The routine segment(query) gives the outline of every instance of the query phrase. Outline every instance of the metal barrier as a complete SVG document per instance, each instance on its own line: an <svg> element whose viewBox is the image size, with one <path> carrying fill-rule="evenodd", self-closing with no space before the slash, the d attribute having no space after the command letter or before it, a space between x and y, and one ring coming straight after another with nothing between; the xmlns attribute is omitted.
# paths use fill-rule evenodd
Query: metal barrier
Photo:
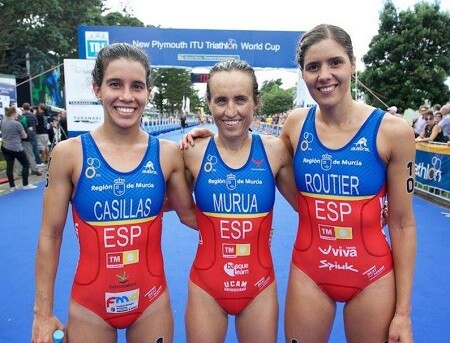
<svg viewBox="0 0 450 343"><path fill-rule="evenodd" d="M432 142L418 142L416 145L416 151L415 170L416 168L415 193L426 197L430 200L441 204L445 206L450 206L450 148L446 143ZM266 134L277 136L281 133L282 125L273 125L257 121L253 121L251 129Z"/></svg>
<svg viewBox="0 0 450 343"><path fill-rule="evenodd" d="M446 206L450 206L450 148L446 143L432 142L421 142L416 144L416 159L415 163L416 171L415 190L418 194L423 195L433 201L438 202Z"/></svg>

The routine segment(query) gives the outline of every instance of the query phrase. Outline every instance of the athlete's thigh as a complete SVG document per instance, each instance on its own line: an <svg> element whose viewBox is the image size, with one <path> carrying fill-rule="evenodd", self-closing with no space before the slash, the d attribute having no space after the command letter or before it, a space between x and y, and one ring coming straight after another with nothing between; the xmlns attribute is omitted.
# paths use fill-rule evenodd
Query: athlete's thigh
<svg viewBox="0 0 450 343"><path fill-rule="evenodd" d="M148 307L144 312L127 330L126 334L128 343L173 343L173 337L174 323L169 294L167 290L159 296L157 300Z"/></svg>
<svg viewBox="0 0 450 343"><path fill-rule="evenodd" d="M315 283L305 274L295 267L291 265L291 269L288 284L285 307L285 330L286 342L296 342L321 343L328 342L332 327L336 311L336 304L321 290L319 286Z"/></svg>
<svg viewBox="0 0 450 343"><path fill-rule="evenodd" d="M70 343L102 342L107 343L115 343L117 339L117 333L116 329L112 327L99 316L90 310L72 300L70 301L69 316L67 326L67 338Z"/></svg>
<svg viewBox="0 0 450 343"><path fill-rule="evenodd" d="M185 317L187 341L189 343L221 343L224 341L228 325L228 316L212 296L196 285L189 281L188 299L187 304Z"/></svg>
<svg viewBox="0 0 450 343"><path fill-rule="evenodd" d="M395 308L395 285L394 274L393 271L368 286L360 293L346 304L344 308L344 318L347 340L350 343L365 342L383 343L388 339L388 334L389 326L394 314Z"/></svg>
<svg viewBox="0 0 450 343"><path fill-rule="evenodd" d="M261 343L272 343L276 342L278 327L278 317L279 309L278 304L276 283L274 282L261 293L245 308L241 314L237 315L235 320L237 336L240 343L252 343L256 342Z"/></svg>

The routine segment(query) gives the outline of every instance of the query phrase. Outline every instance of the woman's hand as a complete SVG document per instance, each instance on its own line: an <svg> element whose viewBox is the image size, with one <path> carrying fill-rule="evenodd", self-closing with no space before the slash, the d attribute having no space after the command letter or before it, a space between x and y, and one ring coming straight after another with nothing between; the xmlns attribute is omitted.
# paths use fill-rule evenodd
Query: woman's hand
<svg viewBox="0 0 450 343"><path fill-rule="evenodd" d="M189 148L189 146L194 146L194 142L195 138L204 138L215 135L214 134L214 132L204 128L195 128L186 134L182 136L182 137L179 143L179 149L181 150L185 150Z"/></svg>

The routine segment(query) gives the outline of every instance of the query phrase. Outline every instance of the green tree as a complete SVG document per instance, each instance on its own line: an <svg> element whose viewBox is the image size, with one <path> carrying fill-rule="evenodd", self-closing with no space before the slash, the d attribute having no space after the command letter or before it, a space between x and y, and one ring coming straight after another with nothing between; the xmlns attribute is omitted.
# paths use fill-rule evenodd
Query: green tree
<svg viewBox="0 0 450 343"><path fill-rule="evenodd" d="M172 68L162 68L154 70L154 85L158 88L154 95L152 103L156 106L159 112L164 115L176 114L182 112L183 96L190 97L190 112L194 112L193 110L201 106L197 90L195 90L192 84L190 76L190 71L184 69Z"/></svg>
<svg viewBox="0 0 450 343"><path fill-rule="evenodd" d="M36 74L57 64L58 60L67 57L77 57L77 26L83 23L96 24L102 13L102 0L80 0L75 2L67 0L50 0L44 1L32 0L24 1L4 0L2 8L2 21L0 21L0 27L2 34L0 44L2 48L0 54L0 73L13 74L18 78L23 78L27 76L27 63L28 61L31 74ZM8 13L8 21L3 21L4 13ZM54 55L49 54L50 50Z"/></svg>
<svg viewBox="0 0 450 343"><path fill-rule="evenodd" d="M0 23L0 73L13 74L19 79L27 77L28 73L35 75L55 66L65 58L77 58L78 54L77 29L79 25L111 25L144 26L142 22L130 15L125 9L123 14L114 12L103 15L109 9L103 6L103 0L48 0L44 1L36 0L19 1L11 0L2 0L3 4L0 8L2 15ZM27 62L29 62L29 72L27 68Z"/></svg>
<svg viewBox="0 0 450 343"><path fill-rule="evenodd" d="M262 107L261 111L263 115L273 115L277 113L282 113L287 111L293 107L294 94L294 90L293 88L285 90L281 87L282 83L281 79L277 79L263 82L260 91L260 95L262 103Z"/></svg>
<svg viewBox="0 0 450 343"><path fill-rule="evenodd" d="M450 74L450 13L441 11L438 3L432 4L424 2L417 3L412 10L401 11L398 13L392 1L387 0L380 15L380 25L378 33L371 41L368 53L362 58L367 68L357 76L368 89L364 90L366 101L375 106L395 105L404 109L409 108L417 108L427 100L433 104L446 102L450 97L449 87L444 83Z"/></svg>

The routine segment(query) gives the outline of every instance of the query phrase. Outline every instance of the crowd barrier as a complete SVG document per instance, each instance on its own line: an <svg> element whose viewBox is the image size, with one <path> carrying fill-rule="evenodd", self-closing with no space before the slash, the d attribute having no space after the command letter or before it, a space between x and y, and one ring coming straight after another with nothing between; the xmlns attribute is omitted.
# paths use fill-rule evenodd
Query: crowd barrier
<svg viewBox="0 0 450 343"><path fill-rule="evenodd" d="M432 200L450 207L450 148L445 143L427 142L416 143L416 153L415 166L416 172L415 191L430 198ZM261 133L279 136L283 125L274 125L256 121L252 123L252 129Z"/></svg>
<svg viewBox="0 0 450 343"><path fill-rule="evenodd" d="M433 198L435 198L445 203L445 204L450 205L450 148L444 143L429 142L431 143L420 142L422 143L416 143L416 157L415 161L416 175L415 189Z"/></svg>
<svg viewBox="0 0 450 343"><path fill-rule="evenodd" d="M179 119L169 118L153 118L151 119L147 119L141 123L141 128L149 134L153 136L158 136L158 135L172 131L181 129L181 124ZM198 124L198 120L186 120L186 127L194 126Z"/></svg>

